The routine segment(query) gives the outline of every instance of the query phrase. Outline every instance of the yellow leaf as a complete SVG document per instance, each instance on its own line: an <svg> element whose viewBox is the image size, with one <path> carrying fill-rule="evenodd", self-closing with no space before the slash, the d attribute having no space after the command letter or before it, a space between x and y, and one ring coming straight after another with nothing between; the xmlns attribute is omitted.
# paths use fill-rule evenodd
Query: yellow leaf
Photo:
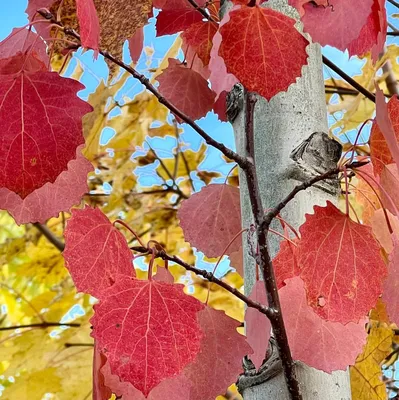
<svg viewBox="0 0 399 400"><path fill-rule="evenodd" d="M24 373L19 377L15 378L15 382L4 390L2 398L6 400L41 400L46 393L58 393L61 389L61 379L56 368L49 367L40 371L36 371L31 373L28 372Z"/></svg>
<svg viewBox="0 0 399 400"><path fill-rule="evenodd" d="M385 385L381 379L381 364L385 358L391 351L393 332L391 328L380 326L376 326L371 328L363 353L357 357L355 365L350 368L352 398L358 400L383 400L387 399L387 393Z"/></svg>

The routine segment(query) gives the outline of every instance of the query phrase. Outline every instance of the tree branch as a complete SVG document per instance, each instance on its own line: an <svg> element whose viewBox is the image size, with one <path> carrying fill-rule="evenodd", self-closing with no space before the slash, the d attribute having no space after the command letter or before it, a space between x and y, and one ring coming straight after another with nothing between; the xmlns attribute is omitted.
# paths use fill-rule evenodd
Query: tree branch
<svg viewBox="0 0 399 400"><path fill-rule="evenodd" d="M247 160L221 143L215 140L210 136L186 114L181 111L160 94L156 88L151 84L148 78L138 72L133 68L119 59L115 57L107 51L99 49L99 53L105 58L111 61L125 70L142 83L146 88L149 91L157 98L159 102L165 106L173 113L190 126L204 139L207 144L214 147L223 153L227 157L237 162L237 163L241 168L246 169L248 166ZM58 26L66 34L73 37L79 41L78 45L81 45L80 40L80 35L73 29L64 27L62 23L56 20L52 14L40 8L37 12L53 24Z"/></svg>
<svg viewBox="0 0 399 400"><path fill-rule="evenodd" d="M20 329L27 328L39 328L44 329L50 327L58 327L62 326L73 327L79 327L82 325L79 323L67 323L47 322L41 322L43 323L38 323L22 325L5 327L0 327L0 331L4 331Z"/></svg>
<svg viewBox="0 0 399 400"><path fill-rule="evenodd" d="M38 223L33 223L33 226L35 226L49 241L51 243L61 252L63 252L65 247L65 244L58 238L55 235L46 225Z"/></svg>
<svg viewBox="0 0 399 400"><path fill-rule="evenodd" d="M270 210L264 215L263 220L260 226L260 229L267 231L271 223L275 217L279 214L281 210L285 208L290 201L300 192L309 188L319 182L327 179L334 175L337 175L341 170L340 166L324 173L314 177L296 186L280 203ZM362 166L368 163L368 161L360 162L355 161L345 167L350 169Z"/></svg>
<svg viewBox="0 0 399 400"><path fill-rule="evenodd" d="M356 89L366 97L375 103L375 95L369 91L357 82L343 71L325 56L322 56L323 63L330 68Z"/></svg>
<svg viewBox="0 0 399 400"><path fill-rule="evenodd" d="M253 214L257 230L257 237L259 252L258 263L264 279L268 303L269 308L274 311L274 315L270 320L272 327L282 365L287 386L289 392L292 400L303 400L295 372L295 365L291 353L283 318L273 266L268 247L267 230L260 229L263 219L264 211L260 194L259 183L257 177L254 156L254 114L255 104L257 100L254 93L247 93L246 91L245 118L245 123L246 157L251 163L248 169L244 170Z"/></svg>
<svg viewBox="0 0 399 400"><path fill-rule="evenodd" d="M387 0L387 1L399 9L399 3L397 1L393 0Z"/></svg>

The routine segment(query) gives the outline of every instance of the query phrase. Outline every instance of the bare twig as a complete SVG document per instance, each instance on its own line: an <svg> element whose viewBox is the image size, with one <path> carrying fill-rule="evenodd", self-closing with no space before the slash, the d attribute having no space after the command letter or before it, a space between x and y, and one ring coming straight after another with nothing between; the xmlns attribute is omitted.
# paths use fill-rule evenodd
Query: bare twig
<svg viewBox="0 0 399 400"><path fill-rule="evenodd" d="M250 299L238 290L232 287L227 283L215 277L214 274L208 271L199 269L190 265L179 258L175 256L171 256L167 254L163 250L156 255L164 259L173 262L181 266L187 270L194 272L195 274L203 277L209 281L218 285L232 294L241 300L249 307L257 309L260 312L265 315L270 319L273 319L275 312L270 308ZM146 248L142 248L142 250L147 250Z"/></svg>
<svg viewBox="0 0 399 400"><path fill-rule="evenodd" d="M36 323L23 325L13 326L4 327L0 327L0 331L4 331L20 329L29 328L39 328L44 329L50 327L59 327L63 326L72 327L79 327L82 325L79 323L67 323L47 322L43 322L41 323Z"/></svg>
<svg viewBox="0 0 399 400"><path fill-rule="evenodd" d="M56 248L62 252L63 250L64 252L65 245L46 225L38 223L34 223L33 226L35 226Z"/></svg>
<svg viewBox="0 0 399 400"><path fill-rule="evenodd" d="M396 7L399 8L399 3L397 1L393 0L387 0L387 1Z"/></svg>
<svg viewBox="0 0 399 400"><path fill-rule="evenodd" d="M357 82L343 71L336 65L326 57L322 56L323 63L330 68L340 76L352 86L366 97L375 103L375 95L369 91Z"/></svg>
<svg viewBox="0 0 399 400"><path fill-rule="evenodd" d="M210 136L198 125L194 121L194 120L180 110L161 95L155 87L151 84L149 79L121 60L115 57L107 51L103 50L99 50L99 53L105 58L111 61L125 70L138 80L157 98L160 103L164 105L172 112L196 131L205 141L209 145L214 147L223 153L227 157L235 161L244 169L248 168L248 163L246 159L223 144L215 140ZM55 25L56 25L65 32L64 33L80 41L80 35L73 29L64 27L62 23L56 20L52 14L40 9L38 13Z"/></svg>

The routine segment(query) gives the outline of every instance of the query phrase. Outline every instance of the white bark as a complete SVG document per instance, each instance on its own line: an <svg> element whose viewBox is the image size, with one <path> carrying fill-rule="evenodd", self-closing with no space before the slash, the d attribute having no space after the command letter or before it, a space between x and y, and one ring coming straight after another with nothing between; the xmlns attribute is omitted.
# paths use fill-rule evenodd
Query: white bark
<svg viewBox="0 0 399 400"><path fill-rule="evenodd" d="M308 47L308 66L304 66L302 76L284 93L280 93L268 102L262 98L258 99L255 112L255 159L264 208L274 207L298 182L282 177L287 167L292 161L289 157L291 151L312 133L318 131L328 132L327 118L320 46L313 44ZM341 370L330 375L298 363L297 374L304 400L343 400L351 399L349 372ZM311 213L315 204L324 205L327 199L336 202L335 198L317 188L300 193L282 212L284 219L297 228L305 221L305 213ZM282 374L266 382L244 390L243 396L245 400L262 400L267 399L290 400L284 378ZM245 293L249 294L255 280L255 266L253 260L248 254L246 241L244 235L244 265ZM248 227L253 221L252 213L244 176L240 174L240 181L243 226ZM244 139L244 112L241 112L234 124L237 150L240 154L245 154ZM295 9L289 6L286 0L270 0L265 4L298 20L298 15ZM273 258L279 247L279 238L271 237L270 250Z"/></svg>

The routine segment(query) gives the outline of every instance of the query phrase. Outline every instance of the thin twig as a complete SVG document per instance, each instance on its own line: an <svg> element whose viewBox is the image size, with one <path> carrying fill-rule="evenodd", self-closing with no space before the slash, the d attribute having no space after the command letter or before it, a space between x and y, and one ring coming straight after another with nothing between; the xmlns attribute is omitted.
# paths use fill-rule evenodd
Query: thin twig
<svg viewBox="0 0 399 400"><path fill-rule="evenodd" d="M266 290L268 303L269 308L274 311L274 315L270 320L272 327L283 369L288 391L292 400L302 400L298 381L295 372L295 365L293 361L283 318L273 266L268 247L267 231L262 229L257 229L257 237L259 252L259 256L257 261L262 272ZM259 182L257 178L254 156L255 155L254 134L254 113L255 105L257 100L255 94L246 92L245 119L246 158L251 161L251 167L244 171L245 173L250 200L255 223L258 228L262 225L264 210L260 194Z"/></svg>
<svg viewBox="0 0 399 400"><path fill-rule="evenodd" d="M94 345L94 343L65 343L65 345L63 345L67 348L74 347L93 347Z"/></svg>
<svg viewBox="0 0 399 400"><path fill-rule="evenodd" d="M46 225L38 223L34 223L33 226L35 226L49 241L51 243L60 251L64 251L65 245Z"/></svg>
<svg viewBox="0 0 399 400"><path fill-rule="evenodd" d="M274 311L270 308L250 299L238 290L232 287L227 283L215 277L214 274L208 271L199 269L190 265L179 258L175 256L171 256L161 251L157 255L163 259L173 262L181 266L187 270L195 273L195 274L203 277L209 281L218 285L235 296L241 300L249 307L256 309L260 312L265 315L270 319L274 319ZM145 248L141 248L141 250L148 250Z"/></svg>
<svg viewBox="0 0 399 400"><path fill-rule="evenodd" d="M193 0L186 0L198 11L207 19L211 22L217 25L219 24L202 8Z"/></svg>
<svg viewBox="0 0 399 400"><path fill-rule="evenodd" d="M337 167L324 173L314 177L296 186L278 205L271 209L264 215L263 220L260 226L260 230L268 230L271 223L276 216L280 213L282 209L286 207L289 202L300 192L309 188L319 182L328 179L332 176L336 175L340 172L341 168ZM360 162L356 161L346 166L346 168L350 169L364 165L368 163L368 161Z"/></svg>
<svg viewBox="0 0 399 400"><path fill-rule="evenodd" d="M180 110L161 95L155 87L151 84L149 79L121 60L115 57L107 51L103 50L99 50L99 53L105 58L111 61L128 72L136 79L140 81L158 100L162 104L168 108L173 113L190 126L204 139L207 144L214 147L223 153L226 157L235 161L244 169L248 168L248 163L246 159L223 144L215 140L210 136L198 125L194 121L194 120ZM73 29L64 27L62 23L56 20L52 14L42 10L38 10L38 13L55 25L59 26L66 34L71 36L80 41L80 35Z"/></svg>
<svg viewBox="0 0 399 400"><path fill-rule="evenodd" d="M326 57L322 56L323 63L330 68L340 76L352 86L366 97L375 103L375 95L369 91L361 85L348 75L336 65Z"/></svg>
<svg viewBox="0 0 399 400"><path fill-rule="evenodd" d="M399 3L397 1L393 0L387 0L387 1L396 7L399 8Z"/></svg>
<svg viewBox="0 0 399 400"><path fill-rule="evenodd" d="M27 328L40 328L44 329L50 327L59 327L63 326L72 327L79 327L82 325L79 323L67 323L47 322L44 322L40 323L36 323L23 325L4 327L0 327L0 331L4 331L20 329Z"/></svg>

